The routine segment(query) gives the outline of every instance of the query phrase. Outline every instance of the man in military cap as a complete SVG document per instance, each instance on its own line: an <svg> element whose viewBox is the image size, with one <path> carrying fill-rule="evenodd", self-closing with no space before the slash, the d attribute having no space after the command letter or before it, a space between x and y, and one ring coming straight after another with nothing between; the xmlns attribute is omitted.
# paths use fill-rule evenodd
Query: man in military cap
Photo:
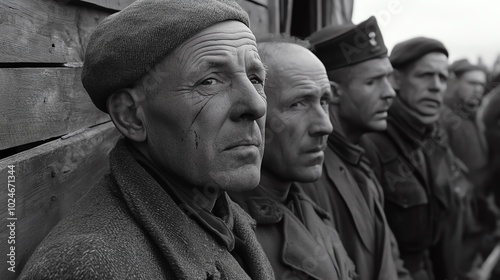
<svg viewBox="0 0 500 280"><path fill-rule="evenodd" d="M332 94L324 66L308 49L295 43L292 38L280 37L270 37L258 42L258 49L263 61L268 67L268 76L265 86L268 103L266 129L266 148L263 161L260 185L252 191L240 193L231 193L231 197L252 215L257 223L257 236L273 267L277 279L356 279L353 265L332 225L331 217L302 192L294 182L310 182L318 179L321 175L327 136L333 129L328 116L328 107ZM296 41L301 44L305 42Z"/></svg>
<svg viewBox="0 0 500 280"><path fill-rule="evenodd" d="M193 1L189 0L139 0L103 21L92 34L87 48L82 77L83 84L95 105L110 116L116 127L124 136L110 153L110 172L79 201L72 213L56 227L40 245L26 266L20 279L274 279L272 268L255 236L253 220L227 196L226 191L246 191L256 187L260 179L260 169L263 152L266 104L263 86L265 71L258 55L254 36L248 27L248 15L232 0Z"/></svg>
<svg viewBox="0 0 500 280"><path fill-rule="evenodd" d="M402 260L414 279L456 279L462 225L461 214L461 201L464 191L470 184L460 171L462 167L447 145L445 132L437 128L437 124L448 77L448 51L442 43L431 38L417 37L397 44L392 50L390 58L394 71L391 82L397 93L397 97L389 111L387 131L370 134L366 147L375 171L384 190L385 198L385 211L388 222L398 242Z"/></svg>
<svg viewBox="0 0 500 280"><path fill-rule="evenodd" d="M366 132L386 130L387 111L396 95L387 78L392 72L392 67L387 56L387 50L375 18L372 17L358 25L329 26L309 36L313 51L325 65L334 92L329 114L334 130L328 139L323 174L319 181L309 184L302 184L303 189L307 193L333 216L335 227L349 255L356 265L360 279L390 279L407 278L408 274L398 257L397 246L386 220L383 208L383 194L381 188L359 143L361 136Z"/></svg>

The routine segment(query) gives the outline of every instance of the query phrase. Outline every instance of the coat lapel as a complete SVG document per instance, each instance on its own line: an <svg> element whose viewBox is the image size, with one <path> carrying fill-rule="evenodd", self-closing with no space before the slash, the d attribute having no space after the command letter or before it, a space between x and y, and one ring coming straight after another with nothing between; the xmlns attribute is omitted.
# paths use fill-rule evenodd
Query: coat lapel
<svg viewBox="0 0 500 280"><path fill-rule="evenodd" d="M358 232L364 245L369 252L373 254L374 252L374 230L372 222L367 222L367 217L362 214L370 212L362 194L358 187L356 182L349 172L346 166L341 163L341 159L335 154L331 148L327 147L325 151L325 160L324 164L328 177L334 184L333 184L338 190L346 204L353 219Z"/></svg>
<svg viewBox="0 0 500 280"><path fill-rule="evenodd" d="M230 201L230 207L234 214L234 234L244 242L245 244L242 251L243 255L241 257L244 259L249 271L249 275L252 279L267 280L270 276L274 274L272 267L260 245L255 234L253 227L255 227L255 221L234 202Z"/></svg>
<svg viewBox="0 0 500 280"><path fill-rule="evenodd" d="M283 220L283 231L284 235L283 244L283 261L288 265L299 271L304 273L314 279L322 280L331 279L341 279L338 265L335 259L332 260L330 254L326 251L325 244L318 243L304 225L294 218L293 214L289 215L284 215Z"/></svg>

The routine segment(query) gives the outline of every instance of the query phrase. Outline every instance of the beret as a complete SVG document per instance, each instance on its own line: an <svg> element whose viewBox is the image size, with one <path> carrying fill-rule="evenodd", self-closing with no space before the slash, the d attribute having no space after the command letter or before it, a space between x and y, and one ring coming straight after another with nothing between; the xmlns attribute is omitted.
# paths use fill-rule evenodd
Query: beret
<svg viewBox="0 0 500 280"><path fill-rule="evenodd" d="M487 73L487 69L485 66L472 64L467 60L469 59L461 59L452 63L450 67L449 66L449 71L453 73L457 76L458 76L466 72L471 71L478 70Z"/></svg>
<svg viewBox="0 0 500 280"><path fill-rule="evenodd" d="M314 33L307 38L311 45L311 50L323 63L327 71L349 66L372 59L382 57L386 57L388 52L376 19L373 16L357 25L352 24L333 26L328 26Z"/></svg>
<svg viewBox="0 0 500 280"><path fill-rule="evenodd" d="M416 37L396 44L392 50L389 58L394 69L400 69L405 66L419 59L423 56L429 53L434 52L439 52L444 54L448 57L448 52L446 48L443 43L437 40L429 38L423 37Z"/></svg>
<svg viewBox="0 0 500 280"><path fill-rule="evenodd" d="M239 21L249 26L248 14L233 0L138 0L121 11L106 18L98 25L91 36L86 50L84 64L82 72L82 83L96 107L107 113L106 100L111 94L136 82L163 58L188 39L197 33L217 23L229 20Z"/></svg>

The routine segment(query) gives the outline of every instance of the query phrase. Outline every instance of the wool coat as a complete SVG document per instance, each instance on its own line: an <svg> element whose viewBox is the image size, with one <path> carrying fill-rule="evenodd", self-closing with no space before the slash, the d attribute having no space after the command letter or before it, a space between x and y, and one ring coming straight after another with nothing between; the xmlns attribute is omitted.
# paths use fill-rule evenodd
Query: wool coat
<svg viewBox="0 0 500 280"><path fill-rule="evenodd" d="M242 242L238 255L244 263L245 270L226 248L218 243L212 235L184 213L161 186L134 159L121 139L110 153L110 172L78 202L73 211L53 229L32 255L19 279L242 279L274 279L272 268L256 238L254 230L255 223L242 209L228 199L230 210L234 219L233 234Z"/></svg>
<svg viewBox="0 0 500 280"><path fill-rule="evenodd" d="M291 279L338 280L358 279L353 262L349 258L336 231L332 228L331 217L319 207L296 186L292 184L287 201L283 203L271 198L269 194L263 190L264 186L259 186L254 190L242 193L230 193L231 197L257 221L257 236L273 267L277 279Z"/></svg>
<svg viewBox="0 0 500 280"><path fill-rule="evenodd" d="M322 177L316 182L305 184L301 184L301 188L322 208L332 215L334 227L338 232L346 250L356 266L360 280L393 279L410 279L408 272L403 266L399 256L397 244L386 220L383 208L383 193L372 171L366 164L366 160L363 149L356 145L347 143L345 139L341 141L337 131L329 136L328 143L325 153L325 158ZM364 169L366 174L363 179L371 182L371 195L367 196L358 184L350 168Z"/></svg>

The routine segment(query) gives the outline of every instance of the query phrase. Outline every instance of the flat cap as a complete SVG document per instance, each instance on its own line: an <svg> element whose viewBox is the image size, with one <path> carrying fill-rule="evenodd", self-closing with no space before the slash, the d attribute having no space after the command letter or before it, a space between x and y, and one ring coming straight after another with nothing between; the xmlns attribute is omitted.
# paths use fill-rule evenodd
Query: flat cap
<svg viewBox="0 0 500 280"><path fill-rule="evenodd" d="M248 14L233 0L138 0L119 12L108 17L101 22L92 34L87 47L82 75L82 83L96 107L107 113L106 100L111 94L136 82L152 67L181 44L197 33L217 23L229 20L239 21L249 26Z"/></svg>
<svg viewBox="0 0 500 280"><path fill-rule="evenodd" d="M376 19L373 16L357 25L352 24L336 26L328 26L314 33L307 38L311 44L311 49L316 56L322 61L328 71L349 66L372 59L382 57L386 57L388 52Z"/></svg>
<svg viewBox="0 0 500 280"><path fill-rule="evenodd" d="M442 53L448 56L448 52L446 48L443 43L437 40L431 38L421 37L417 37L399 43L394 46L390 55L390 59L392 66L396 69L400 69L415 61L419 59L423 56L429 53L436 52Z"/></svg>
<svg viewBox="0 0 500 280"><path fill-rule="evenodd" d="M487 73L487 69L485 66L481 65L471 64L468 59L459 59L452 63L449 68L449 71L453 73L457 76L459 76L464 73L467 72L476 70L481 71L485 73Z"/></svg>

